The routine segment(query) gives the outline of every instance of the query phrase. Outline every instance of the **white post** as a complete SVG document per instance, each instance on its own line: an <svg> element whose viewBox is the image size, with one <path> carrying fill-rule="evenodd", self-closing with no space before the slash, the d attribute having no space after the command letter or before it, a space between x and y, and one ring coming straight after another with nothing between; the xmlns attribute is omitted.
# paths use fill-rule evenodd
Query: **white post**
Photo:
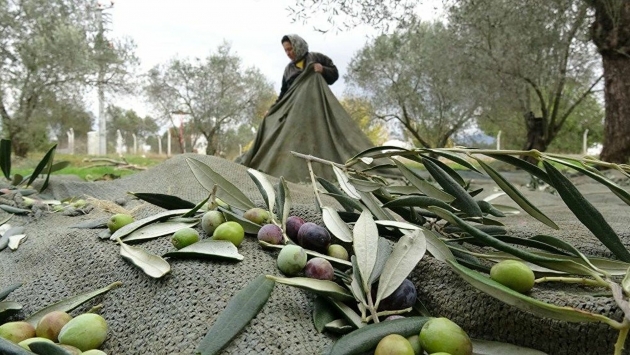
<svg viewBox="0 0 630 355"><path fill-rule="evenodd" d="M496 143L496 148L497 150L501 150L501 135L502 131L500 129L497 134Z"/></svg>
<svg viewBox="0 0 630 355"><path fill-rule="evenodd" d="M171 155L171 142L172 138L171 134L171 130L169 128L167 136L167 156L170 157Z"/></svg>
<svg viewBox="0 0 630 355"><path fill-rule="evenodd" d="M98 132L94 131L91 131L87 133L87 151L88 155L99 155L99 141Z"/></svg>
<svg viewBox="0 0 630 355"><path fill-rule="evenodd" d="M118 157L122 157L123 153L123 145L124 141L120 130L117 130L116 153L120 156Z"/></svg>
<svg viewBox="0 0 630 355"><path fill-rule="evenodd" d="M105 69L103 61L99 59L99 65L97 85L98 89L98 140L99 146L98 151L99 155L107 155L106 132L106 114L104 106L104 84ZM104 52L102 47L106 45L106 42L104 38L105 32L103 16L103 11L110 9L114 6L114 1L112 0L109 5L102 4L97 0L94 6L94 9L97 13L97 23L99 35L101 42L98 49L97 49L99 57L102 57Z"/></svg>
<svg viewBox="0 0 630 355"><path fill-rule="evenodd" d="M106 115L104 107L104 89L103 85L104 79L104 68L103 64L99 62L99 67L97 84L98 86L98 122L99 144L99 155L106 155L106 146L107 148L106 139ZM103 38L104 32L103 22L102 15L102 10L97 11L97 15L99 34L100 38ZM103 53L102 48L99 48L99 53ZM101 46L103 45L101 42Z"/></svg>
<svg viewBox="0 0 630 355"><path fill-rule="evenodd" d="M66 132L68 139L68 152L70 155L74 155L74 135L73 128L70 128L69 131Z"/></svg>
<svg viewBox="0 0 630 355"><path fill-rule="evenodd" d="M133 140L133 145L134 143L133 150L134 155L137 154L137 137L135 133L132 134Z"/></svg>
<svg viewBox="0 0 630 355"><path fill-rule="evenodd" d="M583 134L583 135L582 154L585 155L587 154L588 144L588 134L589 130L587 129L586 129Z"/></svg>
<svg viewBox="0 0 630 355"><path fill-rule="evenodd" d="M162 140L160 135L157 135L158 143L158 155L162 156Z"/></svg>

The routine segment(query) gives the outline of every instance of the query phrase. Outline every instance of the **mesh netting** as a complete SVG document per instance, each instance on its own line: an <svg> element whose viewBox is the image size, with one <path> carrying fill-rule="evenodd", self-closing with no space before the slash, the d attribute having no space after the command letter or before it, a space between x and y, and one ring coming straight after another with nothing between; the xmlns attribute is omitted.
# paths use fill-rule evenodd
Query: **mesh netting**
<svg viewBox="0 0 630 355"><path fill-rule="evenodd" d="M24 316L63 298L122 281L123 286L93 300L72 313L77 314L99 303L104 306L101 312L110 326L109 336L102 349L109 354L192 354L211 325L233 295L261 273L281 276L275 265L276 252L262 250L254 238L246 238L239 251L245 258L241 263L201 260L169 260L172 273L159 280L152 279L119 256L119 248L114 242L98 239L99 230L71 228L83 221L107 218L112 214L96 200L117 201L137 219L153 215L162 209L128 197L127 191L172 194L195 203L207 197L207 193L195 179L185 159L193 155L180 155L146 171L108 182L83 182L53 176L48 192L58 199L72 196L91 197L96 208L87 215L71 217L58 214L44 214L39 217L15 217L10 224L25 224L28 238L16 251L0 251L0 289L17 282L25 283L8 298L24 305ZM553 354L611 354L617 334L606 325L569 323L544 319L522 312L474 289L456 275L444 264L426 255L411 276L418 289L420 298L434 315L450 317L474 337L504 341L537 349ZM225 354L318 354L333 342L334 337L317 333L311 321L311 296L304 291L277 284L268 302L251 324L244 329L225 350ZM585 252L595 255L607 255L605 250L571 214L555 195L535 191L527 196L562 227L557 232L526 216L508 217L511 232L522 237L541 233L562 236ZM594 290L575 286L544 285L531 294L538 299L604 314L620 320L622 315L610 297L593 297ZM244 167L219 158L194 155L244 191L253 201L262 206L260 195ZM322 223L314 209L314 197L311 185L289 184L294 208L292 213L313 222ZM599 194L592 195L613 227L622 235L628 235L627 217L628 208L613 197L597 200ZM165 237L141 243L141 247L157 255L173 250L170 240ZM498 202L509 204L509 200L502 197ZM325 204L335 205L329 198Z"/></svg>

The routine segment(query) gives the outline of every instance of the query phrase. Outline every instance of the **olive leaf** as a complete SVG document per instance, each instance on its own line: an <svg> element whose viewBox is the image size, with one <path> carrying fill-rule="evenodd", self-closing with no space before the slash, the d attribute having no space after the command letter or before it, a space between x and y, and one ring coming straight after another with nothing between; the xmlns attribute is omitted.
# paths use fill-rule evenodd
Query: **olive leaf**
<svg viewBox="0 0 630 355"><path fill-rule="evenodd" d="M8 246L9 242L9 238L15 235L23 234L23 233L25 229L23 226L18 226L12 227L8 225L6 225L10 227L4 232L0 238L0 251L4 249Z"/></svg>
<svg viewBox="0 0 630 355"><path fill-rule="evenodd" d="M196 179L207 191L212 191L216 183L220 189L216 195L229 205L245 210L255 207L254 203L237 187L217 173L209 166L197 159L191 158L187 158L186 160Z"/></svg>
<svg viewBox="0 0 630 355"><path fill-rule="evenodd" d="M341 218L336 210L330 207L324 206L322 209L322 218L325 225L331 233L341 241L351 243L353 239L352 236L352 232Z"/></svg>
<svg viewBox="0 0 630 355"><path fill-rule="evenodd" d="M548 162L543 161L543 165L548 174L553 186L567 206L580 221L586 227L619 259L626 262L630 262L630 253L621 242L618 236L602 215L579 191L564 175Z"/></svg>
<svg viewBox="0 0 630 355"><path fill-rule="evenodd" d="M520 293L509 288L476 271L474 271L454 261L447 260L447 262L457 274L474 287L483 292L505 303L513 306L523 311L532 313L539 316L559 320L571 322L603 322L610 325L613 321L605 316L584 311L568 307L555 306L541 301Z"/></svg>
<svg viewBox="0 0 630 355"><path fill-rule="evenodd" d="M203 207L207 202L210 199L211 195L207 195L209 196L203 200L196 205L187 212L182 215L181 217L184 218L193 217L197 211Z"/></svg>
<svg viewBox="0 0 630 355"><path fill-rule="evenodd" d="M154 278L161 278L170 272L170 265L163 259L159 256L150 253L140 248L131 246L124 243L119 239L116 240L120 245L120 255L125 259L129 261L141 269L147 275Z"/></svg>
<svg viewBox="0 0 630 355"><path fill-rule="evenodd" d="M226 307L219 315L213 325L197 347L196 354L207 355L212 355L220 353L223 348L257 315L266 303L272 293L274 286L274 281L267 279L264 275L260 275L253 280L231 298Z"/></svg>
<svg viewBox="0 0 630 355"><path fill-rule="evenodd" d="M278 188L281 193L282 202L281 223L281 227L283 231L286 231L286 222L289 216L290 211L292 206L292 201L290 191L284 178L280 176L280 180L278 184Z"/></svg>
<svg viewBox="0 0 630 355"><path fill-rule="evenodd" d="M357 302L361 305L365 307L368 305L366 297L366 291L365 293L362 287L363 283L356 260L356 256L352 255L351 257L352 267L352 277L349 285L346 280L346 285L354 296Z"/></svg>
<svg viewBox="0 0 630 355"><path fill-rule="evenodd" d="M546 172L537 166L517 157L507 155L497 154L483 154L494 159L504 162L521 169L535 176L551 186L552 184Z"/></svg>
<svg viewBox="0 0 630 355"><path fill-rule="evenodd" d="M241 215L219 206L217 209L222 212L224 217L226 221L233 221L239 223L243 228L245 233L250 234L257 234L261 227L261 226L245 218Z"/></svg>
<svg viewBox="0 0 630 355"><path fill-rule="evenodd" d="M192 244L176 251L167 252L163 257L206 257L219 259L234 260L240 261L244 259L244 256L238 253L238 249L232 242L225 240L217 240L207 239Z"/></svg>
<svg viewBox="0 0 630 355"><path fill-rule="evenodd" d="M518 248L512 246L472 226L450 212L438 207L433 206L428 208L449 222L460 227L467 233L486 245L493 247L499 250L510 254L527 261L550 269L566 272L571 274L582 275L598 276L596 272L585 266L575 261L552 257L543 256Z"/></svg>
<svg viewBox="0 0 630 355"><path fill-rule="evenodd" d="M192 208L196 205L191 202L172 195L157 193L141 193L127 192L127 193L152 204L159 207L169 210L178 209L188 209Z"/></svg>
<svg viewBox="0 0 630 355"><path fill-rule="evenodd" d="M27 214L31 212L31 210L27 209L20 208L8 205L0 204L0 209L4 210L6 212L20 215L25 214Z"/></svg>
<svg viewBox="0 0 630 355"><path fill-rule="evenodd" d="M41 187L40 186L39 192L43 191L47 188L49 180L50 174L52 171L53 161L57 144L54 144L47 152L42 159L38 164L31 175L26 185L30 186L41 173L46 169L46 175L45 180Z"/></svg>
<svg viewBox="0 0 630 355"><path fill-rule="evenodd" d="M327 324L337 319L337 316L330 307L328 302L325 300L324 296L317 296L313 302L313 309L312 313L313 321L315 328L319 333L322 333L326 325Z"/></svg>
<svg viewBox="0 0 630 355"><path fill-rule="evenodd" d="M594 269L598 273L604 275L609 274L612 276L623 276L625 275L630 264L625 262L604 258L592 257L588 257L588 263L584 261L581 257L570 256L538 251L531 251L531 253L535 255L552 259L567 260L580 264L587 268ZM517 258L508 253L500 252L490 252L486 254L487 259L494 260L512 259L519 260L519 258ZM559 270L547 268L541 268L540 270L545 272L552 271L557 274ZM590 275L587 273L580 273L584 275ZM530 265L530 268L534 269L534 266ZM566 274L568 272L559 271Z"/></svg>
<svg viewBox="0 0 630 355"><path fill-rule="evenodd" d="M264 174L254 169L250 169L246 170L258 188L267 206L269 212L273 213L274 209L275 198L275 191L273 186L265 176Z"/></svg>
<svg viewBox="0 0 630 355"><path fill-rule="evenodd" d="M371 157L383 155L388 156L393 156L401 154L401 153L410 152L409 150L401 147L393 146L387 146L383 145L383 146L372 147L360 152L351 158L346 162L346 165L350 165L356 162L363 157Z"/></svg>
<svg viewBox="0 0 630 355"><path fill-rule="evenodd" d="M426 244L427 250L434 258L440 261L445 262L448 260L454 261L455 257L449 248L433 231L422 228L426 240ZM405 233L413 233L408 231Z"/></svg>
<svg viewBox="0 0 630 355"><path fill-rule="evenodd" d="M450 176L452 180L458 183L461 187L466 188L466 183L462 177L454 170L450 167L444 163L437 159L432 158L426 155L422 154L419 162L424 163L428 160L437 167L444 172Z"/></svg>
<svg viewBox="0 0 630 355"><path fill-rule="evenodd" d="M451 203L456 198L448 193L439 189L415 173L402 163L396 160L394 160L399 170L408 181L421 192L430 197L438 199L443 201L447 203Z"/></svg>
<svg viewBox="0 0 630 355"><path fill-rule="evenodd" d="M1 323L8 317L18 312L22 309L22 305L16 302L12 301L0 301L0 323Z"/></svg>
<svg viewBox="0 0 630 355"><path fill-rule="evenodd" d="M451 203L457 208L464 212L471 217L482 217L483 213L475 201L465 189L444 170L440 166L430 159L423 159L423 163L427 170L441 187L448 193L457 198Z"/></svg>
<svg viewBox="0 0 630 355"><path fill-rule="evenodd" d="M492 341L477 339L472 338L471 341L473 345L473 355L507 355L505 354L513 355L547 355L546 353L536 350L528 348L518 346L507 343Z"/></svg>
<svg viewBox="0 0 630 355"><path fill-rule="evenodd" d="M37 341L29 344L28 346L30 350L36 354L41 355L73 355L69 350L63 348L57 344L43 341Z"/></svg>
<svg viewBox="0 0 630 355"><path fill-rule="evenodd" d="M124 226L117 230L110 236L110 240L117 240L118 238L122 238L126 236L139 228L154 222L162 220L167 219L173 216L183 215L185 213L189 211L189 209L180 209L176 210L171 210L162 212L139 220L135 221Z"/></svg>
<svg viewBox="0 0 630 355"><path fill-rule="evenodd" d="M9 286L1 290L0 291L0 301L4 300L10 293L22 286L22 283L18 283Z"/></svg>
<svg viewBox="0 0 630 355"><path fill-rule="evenodd" d="M480 174L482 173L473 165L470 162L463 158L455 154L453 154L435 149L426 149L426 151L429 151L434 154L441 156L450 160L471 170Z"/></svg>
<svg viewBox="0 0 630 355"><path fill-rule="evenodd" d="M421 228L417 226L417 225L405 222L386 220L377 220L374 222L378 225L389 227L394 227L399 229L412 230L416 230Z"/></svg>
<svg viewBox="0 0 630 355"><path fill-rule="evenodd" d="M12 342L1 337L0 338L0 354L5 355L33 355L33 353L18 345Z"/></svg>
<svg viewBox="0 0 630 355"><path fill-rule="evenodd" d="M350 183L349 178L341 169L334 165L331 165L338 182L342 190L350 197L355 199L359 199L362 197L358 193L357 189Z"/></svg>
<svg viewBox="0 0 630 355"><path fill-rule="evenodd" d="M109 217L105 218L99 218L97 219L84 221L74 225L69 228L84 229L93 229L106 228Z"/></svg>
<svg viewBox="0 0 630 355"><path fill-rule="evenodd" d="M21 243L25 241L28 237L24 234L19 234L17 235L13 235L9 237L8 247L12 250L17 250L17 249Z"/></svg>
<svg viewBox="0 0 630 355"><path fill-rule="evenodd" d="M371 274L368 283L371 285L379 279L384 268L392 252L392 245L386 238L378 237L377 255L376 260Z"/></svg>
<svg viewBox="0 0 630 355"><path fill-rule="evenodd" d="M392 207L417 207L426 208L430 206L437 206L454 212L457 210L445 202L441 200L434 198L426 196L421 196L413 195L411 196L403 196L390 201L386 203L382 206L383 208Z"/></svg>
<svg viewBox="0 0 630 355"><path fill-rule="evenodd" d="M352 178L348 178L349 183L353 185L357 191L370 192L375 191L383 187L383 185L379 183L372 181Z"/></svg>
<svg viewBox="0 0 630 355"><path fill-rule="evenodd" d="M511 184L500 174L494 169L477 157L477 160L480 165L486 172L508 196L529 214L546 225L557 230L559 228L556 224L521 194L520 191Z"/></svg>
<svg viewBox="0 0 630 355"><path fill-rule="evenodd" d="M350 332L355 329L355 328L344 319L337 319L330 322L325 325L325 330L338 334L346 334Z"/></svg>
<svg viewBox="0 0 630 355"><path fill-rule="evenodd" d="M6 139L0 139L0 168L4 175L7 180L11 179L10 175L11 169L11 141Z"/></svg>
<svg viewBox="0 0 630 355"><path fill-rule="evenodd" d="M421 230L416 230L412 233L403 235L395 245L391 254L387 260L380 277L375 304L376 309L380 301L392 294L402 283L408 276L425 254L427 248L426 244L426 240Z"/></svg>
<svg viewBox="0 0 630 355"><path fill-rule="evenodd" d="M69 297L35 312L24 320L35 327L41 319L47 314L54 311L58 311L69 312L86 302L100 295L101 295L121 286L123 282L117 281L105 287L92 291Z"/></svg>
<svg viewBox="0 0 630 355"><path fill-rule="evenodd" d="M591 268L595 271L604 274L605 272L600 269L596 266L582 253L576 248L570 244L566 242L552 236L541 235L537 235L529 239L532 240L539 241L548 244L577 256L583 261L583 264Z"/></svg>
<svg viewBox="0 0 630 355"><path fill-rule="evenodd" d="M344 303L338 300L328 297L324 298L331 303L329 304L341 313L341 314L348 323L352 325L356 328L360 328L366 325L363 323L360 316L351 308ZM358 306L361 307L361 305Z"/></svg>
<svg viewBox="0 0 630 355"><path fill-rule="evenodd" d="M363 288L365 292L369 292L370 288L369 279L376 262L377 256L378 234L378 230L370 212L366 211L363 211L354 226L353 231L353 249L356 256L360 274L363 281Z"/></svg>
<svg viewBox="0 0 630 355"><path fill-rule="evenodd" d="M389 185L384 188L387 193L394 195L399 195L403 196L412 195L417 195L422 193L419 189L414 186L410 186L404 185L405 186L395 185Z"/></svg>
<svg viewBox="0 0 630 355"><path fill-rule="evenodd" d="M266 275L267 278L276 282L279 283L304 289L315 293L319 295L326 296L343 301L352 301L356 299L344 288L332 281L315 279L303 277L294 277L290 278L278 277L270 275Z"/></svg>
<svg viewBox="0 0 630 355"><path fill-rule="evenodd" d="M198 220L194 222L189 222L167 221L150 224L139 228L127 235L121 238L122 241L126 243L151 239L172 234L183 228L192 228L200 222Z"/></svg>
<svg viewBox="0 0 630 355"><path fill-rule="evenodd" d="M10 225L5 225L13 216L14 215L10 215L8 216L2 220L0 220L0 226L5 226L1 228L7 228L8 231L8 227L10 227ZM6 230L3 230L3 232L6 231ZM0 232L1 235L3 233L1 232Z"/></svg>
<svg viewBox="0 0 630 355"><path fill-rule="evenodd" d="M384 322L370 324L356 330L338 339L327 354L332 355L361 354L373 350L381 339L390 334L398 334L404 337L408 337L412 335L417 335L419 330L431 318L427 317L408 317L401 319L396 319Z"/></svg>
<svg viewBox="0 0 630 355"><path fill-rule="evenodd" d="M623 201L630 206L630 193L629 193L621 187L612 181L600 175L600 173L595 173L585 168L575 164L559 159L551 157L546 157L545 159L561 164L576 170L590 177L596 181L606 186L616 195Z"/></svg>

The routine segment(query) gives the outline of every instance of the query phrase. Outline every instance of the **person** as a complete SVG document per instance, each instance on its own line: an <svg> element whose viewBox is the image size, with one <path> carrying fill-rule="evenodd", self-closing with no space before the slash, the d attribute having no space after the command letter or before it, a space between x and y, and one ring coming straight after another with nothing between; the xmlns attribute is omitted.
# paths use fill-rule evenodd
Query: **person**
<svg viewBox="0 0 630 355"><path fill-rule="evenodd" d="M329 164L314 164L311 170L305 161L296 157L294 153L309 155L336 163L343 163L356 154L374 146L348 114L332 92L329 86L336 82L339 77L338 69L330 58L324 54L310 51L305 40L296 34L282 36L281 44L290 61L283 73L281 89L278 98L265 114L250 149L237 158L237 162L250 168L293 182L311 182L311 173L330 182L337 178Z"/></svg>
<svg viewBox="0 0 630 355"><path fill-rule="evenodd" d="M309 64L313 64L314 71L322 75L329 86L337 81L339 77L338 69L330 58L322 53L314 52L310 52L306 40L295 34L291 34L283 36L281 42L285 52L291 61L286 67L282 79L282 86L278 97L274 104L278 103L284 96L295 80L304 70Z"/></svg>

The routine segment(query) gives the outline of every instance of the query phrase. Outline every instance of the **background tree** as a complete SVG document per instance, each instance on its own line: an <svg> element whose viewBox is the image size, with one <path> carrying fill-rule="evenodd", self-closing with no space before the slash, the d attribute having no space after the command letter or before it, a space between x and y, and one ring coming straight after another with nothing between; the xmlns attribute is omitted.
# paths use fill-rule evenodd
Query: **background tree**
<svg viewBox="0 0 630 355"><path fill-rule="evenodd" d="M603 130L604 113L603 106L595 96L588 96L569 116L553 141L547 149L554 152L569 154L582 153L583 132L588 129L588 145L603 141ZM523 115L514 107L495 105L492 109L478 119L479 128L487 134L494 137L501 130L501 149L521 149L524 143L523 139L527 135L526 128L523 124Z"/></svg>
<svg viewBox="0 0 630 355"><path fill-rule="evenodd" d="M460 0L442 0L447 7L471 4L487 8L484 4L491 4L490 9L495 4L500 7L506 4L514 10L507 9L506 15L516 19L520 18L530 20L535 30L545 32L550 28L549 35L567 40L571 31L571 26L558 27L558 21L565 21L568 14L580 20L585 13L583 22L590 25L590 34L582 35L582 25L579 21L567 22L577 25L577 39L591 40L597 48L603 65L605 110L605 132L604 145L601 155L602 160L617 163L626 163L630 157L630 86L625 84L630 74L630 2L623 0L585 0L545 1L512 2L500 1L495 2ZM304 21L314 13L322 12L330 16L332 27L339 28L364 23L384 29L393 23L404 27L414 15L413 8L424 1L420 0L396 0L380 2L375 6L373 1L361 0L309 0L304 2L297 2L292 11L296 19ZM529 17L530 12L519 13L516 9L531 5L539 6L543 9L547 9L545 17ZM576 41L567 47L570 54L577 52ZM557 119L555 127L562 128L556 124L564 117L571 117L564 112ZM560 58L565 57L567 52L558 51L554 53ZM558 93L562 83L558 82L552 92ZM511 45L521 45L519 41L515 39L510 42ZM510 46L500 48L505 51L512 50ZM559 9L563 8L571 10L566 13ZM569 66L566 70L570 72L573 69ZM522 36L531 32L521 32ZM550 123L547 128L555 126ZM553 98L547 102L555 102ZM532 54L538 53L532 49Z"/></svg>
<svg viewBox="0 0 630 355"><path fill-rule="evenodd" d="M86 137L94 122L94 118L81 97L71 96L62 96L64 92L46 92L42 94L41 103L33 113L33 125L29 127L29 131L35 136L44 138L30 142L31 146L36 150L41 151L50 148L50 140L57 140L60 147L65 147L68 143L67 133L72 127L75 137ZM87 138L76 140L75 145L80 142L84 145L87 144ZM43 132L47 133L42 137Z"/></svg>
<svg viewBox="0 0 630 355"><path fill-rule="evenodd" d="M263 103L268 103L275 93L272 86L257 68L242 68L241 59L231 52L230 44L223 43L205 59L184 60L174 59L167 64L154 67L149 73L145 93L162 120L169 122L172 127L179 127L179 122L173 122L172 112L181 110L186 113L195 131L201 133L208 142L206 153L210 155L218 153L221 134L237 125L253 123L260 112Z"/></svg>
<svg viewBox="0 0 630 355"><path fill-rule="evenodd" d="M458 0L449 10L449 25L459 35L458 47L463 48L469 55L469 65L485 74L484 80L477 83L477 88L492 93L485 105L488 115L492 115L493 107L500 106L504 108L512 106L512 117L521 117L519 126L525 128L526 133L518 141L523 149L534 149L546 151L573 113L586 98L593 94L595 87L601 78L596 72L598 64L594 49L587 39L588 24L587 17L588 5L581 0L537 0L516 3L506 0Z"/></svg>
<svg viewBox="0 0 630 355"><path fill-rule="evenodd" d="M340 102L343 107L353 120L358 124L361 129L367 136L374 145L381 145L388 140L389 136L387 128L383 121L376 118L374 109L368 100L357 97L344 97Z"/></svg>
<svg viewBox="0 0 630 355"><path fill-rule="evenodd" d="M120 130L125 145L131 149L133 146L133 136L135 133L139 150L142 144L146 142L151 137L156 135L160 128L152 117L141 117L133 110L120 108L116 106L111 105L107 107L107 117L109 118L107 136L107 141L114 147L117 141L117 131Z"/></svg>
<svg viewBox="0 0 630 355"><path fill-rule="evenodd" d="M461 52L445 44L453 41L451 34L441 23L417 23L407 29L397 31L389 35L381 35L356 54L351 63L345 78L351 90L366 98L374 108L377 117L402 126L407 134L418 144L424 147L444 147L453 135L473 123L481 103L477 93L469 89L474 75L462 64Z"/></svg>
<svg viewBox="0 0 630 355"><path fill-rule="evenodd" d="M617 0L584 0L595 10L595 18L591 27L591 37L601 56L602 60L604 76L604 96L606 104L605 111L605 131L603 148L601 154L602 160L614 163L627 163L630 157L630 86L627 81L630 76L630 2Z"/></svg>
<svg viewBox="0 0 630 355"><path fill-rule="evenodd" d="M4 137L11 139L15 154L24 157L33 146L33 136L39 136L40 128L35 121L35 113L46 103L48 94L52 92L61 96L81 95L89 87L101 83L107 90L118 91L128 88L130 81L130 67L138 61L133 54L134 44L128 40L105 40L95 20L96 13L83 0L32 0L14 1L0 0L0 84L0 113ZM98 69L103 69L103 76L99 82Z"/></svg>

